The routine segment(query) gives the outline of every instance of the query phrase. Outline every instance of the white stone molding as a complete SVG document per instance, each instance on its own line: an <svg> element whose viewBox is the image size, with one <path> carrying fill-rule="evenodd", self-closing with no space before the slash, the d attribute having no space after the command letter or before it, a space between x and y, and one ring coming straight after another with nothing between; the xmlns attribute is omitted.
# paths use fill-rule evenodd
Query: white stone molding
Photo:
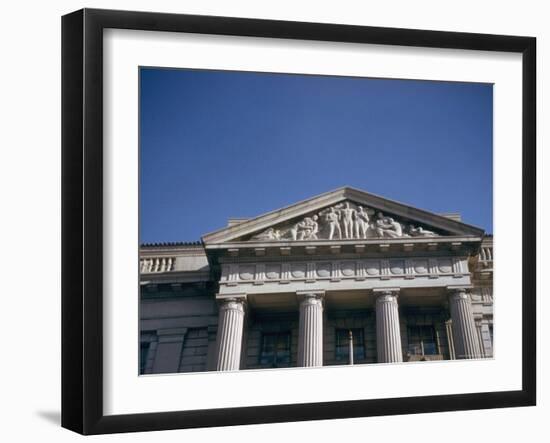
<svg viewBox="0 0 550 443"><path fill-rule="evenodd" d="M438 243L432 242L433 243L428 243L427 249L430 251L436 251L438 248Z"/></svg>
<svg viewBox="0 0 550 443"><path fill-rule="evenodd" d="M257 265L256 263L255 275L255 279L254 284L258 285L262 285L264 284L266 279L265 274L265 264L263 263L258 263Z"/></svg>
<svg viewBox="0 0 550 443"><path fill-rule="evenodd" d="M217 335L217 357L216 370L221 371L232 371L239 370L240 366L245 310L246 295L240 294L235 296L219 299L219 320Z"/></svg>
<svg viewBox="0 0 550 443"><path fill-rule="evenodd" d="M390 279L389 260L385 259L382 259L380 263L381 275L381 279Z"/></svg>
<svg viewBox="0 0 550 443"><path fill-rule="evenodd" d="M391 289L375 290L373 291L376 296L376 326L377 348L378 362L381 363L403 362L398 305L398 289L392 288Z"/></svg>
<svg viewBox="0 0 550 443"><path fill-rule="evenodd" d="M340 262L338 261L334 261L332 262L331 281L340 281L341 277L340 266Z"/></svg>
<svg viewBox="0 0 550 443"><path fill-rule="evenodd" d="M432 278L438 278L438 260L434 258L430 258L428 259L429 267L429 277Z"/></svg>
<svg viewBox="0 0 550 443"><path fill-rule="evenodd" d="M281 256L287 256L291 254L291 248L289 247L279 247Z"/></svg>
<svg viewBox="0 0 550 443"><path fill-rule="evenodd" d="M481 357L480 346L474 318L470 296L466 288L455 288L449 287L449 304L452 322L454 346L457 359L473 359Z"/></svg>
<svg viewBox="0 0 550 443"><path fill-rule="evenodd" d="M307 274L306 282L315 282L316 280L316 276L315 263L311 262L308 262L307 265Z"/></svg>
<svg viewBox="0 0 550 443"><path fill-rule="evenodd" d="M408 279L414 279L415 270L414 268L414 264L413 260L409 259L406 259L405 262L405 278Z"/></svg>
<svg viewBox="0 0 550 443"><path fill-rule="evenodd" d="M317 367L323 365L323 306L324 292L296 292L300 302L299 329L298 358L298 366L305 367Z"/></svg>

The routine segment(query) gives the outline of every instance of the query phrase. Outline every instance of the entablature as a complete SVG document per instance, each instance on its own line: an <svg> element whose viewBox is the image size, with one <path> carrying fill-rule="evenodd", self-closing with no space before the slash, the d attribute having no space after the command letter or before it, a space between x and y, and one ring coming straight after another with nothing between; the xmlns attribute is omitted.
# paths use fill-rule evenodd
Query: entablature
<svg viewBox="0 0 550 443"><path fill-rule="evenodd" d="M271 243L253 242L240 242L205 245L205 250L211 261L221 263L234 261L253 260L260 258L276 259L282 257L286 259L293 259L303 257L310 257L323 260L327 257L358 257L401 256L405 257L423 255L429 256L440 255L469 256L478 253L481 237L447 236L448 237L426 238L389 239L364 240L299 241Z"/></svg>
<svg viewBox="0 0 550 443"><path fill-rule="evenodd" d="M394 286L401 287L467 285L471 283L467 256L430 257L420 257L401 258L393 257L374 259L345 259L266 262L260 261L253 263L227 263L221 265L220 292L232 292L237 288L244 292L262 292L266 290L270 292L287 291L286 285L304 290L324 288L328 290L339 289L353 289L383 287L389 282Z"/></svg>

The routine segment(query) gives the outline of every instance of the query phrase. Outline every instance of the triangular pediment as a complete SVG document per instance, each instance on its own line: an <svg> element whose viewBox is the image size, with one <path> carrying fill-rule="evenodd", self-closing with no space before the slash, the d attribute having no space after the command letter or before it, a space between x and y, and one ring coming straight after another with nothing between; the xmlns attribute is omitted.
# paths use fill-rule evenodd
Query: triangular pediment
<svg viewBox="0 0 550 443"><path fill-rule="evenodd" d="M202 237L205 245L212 244L240 242L264 242L325 241L385 239L394 239L418 237L471 236L480 237L485 233L482 229L448 218L352 188L345 187L312 198L211 233Z"/></svg>

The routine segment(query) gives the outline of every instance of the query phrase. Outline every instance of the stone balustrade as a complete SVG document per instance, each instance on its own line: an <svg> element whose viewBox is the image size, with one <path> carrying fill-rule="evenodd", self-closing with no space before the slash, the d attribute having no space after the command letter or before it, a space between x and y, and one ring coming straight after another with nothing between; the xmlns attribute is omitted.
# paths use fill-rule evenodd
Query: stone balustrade
<svg viewBox="0 0 550 443"><path fill-rule="evenodd" d="M159 273L173 271L175 262L175 257L146 257L140 259L140 273Z"/></svg>

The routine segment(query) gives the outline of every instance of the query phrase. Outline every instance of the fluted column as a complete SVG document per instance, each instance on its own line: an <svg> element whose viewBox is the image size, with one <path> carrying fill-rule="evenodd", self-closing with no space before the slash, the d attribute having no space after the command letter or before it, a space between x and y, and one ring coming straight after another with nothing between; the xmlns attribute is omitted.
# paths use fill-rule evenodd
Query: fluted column
<svg viewBox="0 0 550 443"><path fill-rule="evenodd" d="M300 305L299 330L298 357L298 366L305 367L323 366L323 293L315 292L317 293L298 293Z"/></svg>
<svg viewBox="0 0 550 443"><path fill-rule="evenodd" d="M400 328L397 297L398 299L398 290L375 290L376 300L376 322L377 350L378 362L384 363L403 362Z"/></svg>
<svg viewBox="0 0 550 443"><path fill-rule="evenodd" d="M475 323L473 315L471 301L469 295L464 288L453 288L449 290L449 302L455 351L457 359L466 359L481 358L481 353Z"/></svg>
<svg viewBox="0 0 550 443"><path fill-rule="evenodd" d="M245 311L245 296L239 297L221 299L219 309L219 319L217 337L217 361L216 370L221 371L226 371L239 370L240 366L241 352Z"/></svg>

